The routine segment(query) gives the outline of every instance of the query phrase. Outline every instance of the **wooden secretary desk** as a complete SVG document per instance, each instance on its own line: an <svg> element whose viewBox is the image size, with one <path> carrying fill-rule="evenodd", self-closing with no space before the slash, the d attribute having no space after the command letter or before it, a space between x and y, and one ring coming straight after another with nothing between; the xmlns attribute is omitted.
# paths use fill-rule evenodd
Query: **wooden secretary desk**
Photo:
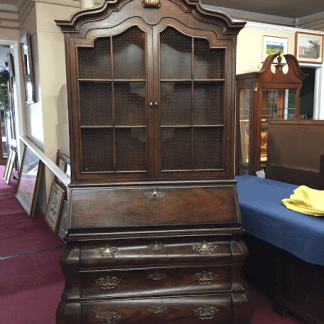
<svg viewBox="0 0 324 324"><path fill-rule="evenodd" d="M65 36L69 109L71 160L71 183L68 189L69 202L68 231L65 237L66 247L60 261L66 282L57 314L57 322L66 324L107 323L175 324L184 323L249 323L252 309L240 271L248 251L241 240L242 230L234 173L234 79L237 35L245 23L233 22L226 14L205 10L198 1L180 0L118 0L103 2L100 7L79 11L67 21L56 21Z"/></svg>

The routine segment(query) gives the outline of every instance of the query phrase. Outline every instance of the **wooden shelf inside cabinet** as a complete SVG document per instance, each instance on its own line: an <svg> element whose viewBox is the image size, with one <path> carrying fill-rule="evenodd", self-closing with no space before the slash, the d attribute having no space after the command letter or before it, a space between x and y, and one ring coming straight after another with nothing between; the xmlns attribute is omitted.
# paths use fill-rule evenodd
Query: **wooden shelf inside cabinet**
<svg viewBox="0 0 324 324"><path fill-rule="evenodd" d="M236 76L237 84L237 92L236 155L236 175L250 174L255 175L258 170L265 169L267 160L267 120L272 119L292 119L299 118L300 102L300 91L303 80L307 75L302 72L299 66L297 59L291 54L283 55L286 63L282 63L282 59L279 52L267 57L260 71L242 74ZM272 65L274 65L275 72L272 71Z"/></svg>

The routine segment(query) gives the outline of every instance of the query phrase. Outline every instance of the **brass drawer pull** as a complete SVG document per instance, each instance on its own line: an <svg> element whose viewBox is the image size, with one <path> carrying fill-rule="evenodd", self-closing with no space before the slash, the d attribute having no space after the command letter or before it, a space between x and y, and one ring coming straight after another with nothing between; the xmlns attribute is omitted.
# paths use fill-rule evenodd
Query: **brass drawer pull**
<svg viewBox="0 0 324 324"><path fill-rule="evenodd" d="M211 243L208 243L205 241L202 242L202 243L195 245L192 246L194 251L200 252L198 253L204 255L211 254L216 248L218 246Z"/></svg>
<svg viewBox="0 0 324 324"><path fill-rule="evenodd" d="M162 243L158 243L156 240L154 244L147 245L149 246L147 248L152 250L153 251L157 251L161 250L165 248L163 244Z"/></svg>
<svg viewBox="0 0 324 324"><path fill-rule="evenodd" d="M198 282L198 284L205 285L210 285L212 282L217 276L211 272L207 272L205 269L202 273L198 273L193 276Z"/></svg>
<svg viewBox="0 0 324 324"><path fill-rule="evenodd" d="M97 316L96 315L96 320L97 319L105 324L113 324L117 321L122 318L121 314L120 314L116 312L111 311L107 311L107 312L101 314Z"/></svg>
<svg viewBox="0 0 324 324"><path fill-rule="evenodd" d="M166 274L162 273L158 273L158 271L156 271L156 272L149 275L148 274L148 278L154 280L154 281L158 281L163 279L166 278Z"/></svg>
<svg viewBox="0 0 324 324"><path fill-rule="evenodd" d="M103 248L98 248L100 249L96 250L95 254L100 256L101 259L109 259L114 258L119 251L117 248L113 247L112 247L107 246Z"/></svg>
<svg viewBox="0 0 324 324"><path fill-rule="evenodd" d="M167 307L166 307L162 305L159 306L157 305L153 306L152 305L149 309L149 311L155 314L159 314L162 313L167 310Z"/></svg>
<svg viewBox="0 0 324 324"><path fill-rule="evenodd" d="M194 310L195 314L202 320L209 320L214 318L215 314L219 312L219 309L218 309L214 307L205 305L205 306L200 307Z"/></svg>
<svg viewBox="0 0 324 324"><path fill-rule="evenodd" d="M96 280L96 284L100 286L102 289L109 290L116 288L116 287L121 281L122 280L116 277L111 277L108 275L104 278L100 278Z"/></svg>
<svg viewBox="0 0 324 324"><path fill-rule="evenodd" d="M155 189L154 190L150 192L146 192L145 195L147 197L151 199L159 199L165 196L166 194L167 193L160 192Z"/></svg>

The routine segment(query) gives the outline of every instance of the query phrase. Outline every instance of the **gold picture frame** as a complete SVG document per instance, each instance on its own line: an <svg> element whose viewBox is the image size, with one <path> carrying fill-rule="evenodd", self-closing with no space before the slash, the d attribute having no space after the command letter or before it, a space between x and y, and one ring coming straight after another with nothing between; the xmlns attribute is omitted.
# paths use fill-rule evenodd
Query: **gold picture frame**
<svg viewBox="0 0 324 324"><path fill-rule="evenodd" d="M300 32L296 32L295 39L295 55L297 59L300 63L308 63L323 64L323 35L311 33Z"/></svg>

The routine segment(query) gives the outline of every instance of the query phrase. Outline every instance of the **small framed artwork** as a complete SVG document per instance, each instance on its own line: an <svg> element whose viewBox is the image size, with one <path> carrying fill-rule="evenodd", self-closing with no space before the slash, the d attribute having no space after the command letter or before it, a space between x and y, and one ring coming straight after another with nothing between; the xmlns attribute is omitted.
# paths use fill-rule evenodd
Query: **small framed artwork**
<svg viewBox="0 0 324 324"><path fill-rule="evenodd" d="M288 38L273 37L269 36L264 36L263 41L263 61L270 55L275 54L279 52L281 52L281 56L288 53L287 52ZM275 59L273 63L277 63L277 59Z"/></svg>
<svg viewBox="0 0 324 324"><path fill-rule="evenodd" d="M30 37L29 33L28 32L21 38L20 42L21 52L23 64L23 75L25 88L26 98L26 102L27 104L31 104L35 102L36 101L35 97L35 93L34 76L33 72L32 53Z"/></svg>
<svg viewBox="0 0 324 324"><path fill-rule="evenodd" d="M5 182L8 184L10 183L11 175L12 175L13 167L15 163L16 159L16 152L10 150L9 158L8 159L6 168L4 178Z"/></svg>
<svg viewBox="0 0 324 324"><path fill-rule="evenodd" d="M295 43L295 55L297 59L300 63L308 63L323 64L323 36L318 34L300 32L296 32Z"/></svg>
<svg viewBox="0 0 324 324"><path fill-rule="evenodd" d="M29 147L25 146L21 165L20 169L18 182L16 192L16 196L18 200L29 216L33 217L35 212L38 193L39 186L43 167L43 163L40 159Z"/></svg>
<svg viewBox="0 0 324 324"><path fill-rule="evenodd" d="M57 233L59 222L60 224L60 219L64 202L66 192L57 182L53 181L51 189L45 217L45 221L55 234Z"/></svg>

